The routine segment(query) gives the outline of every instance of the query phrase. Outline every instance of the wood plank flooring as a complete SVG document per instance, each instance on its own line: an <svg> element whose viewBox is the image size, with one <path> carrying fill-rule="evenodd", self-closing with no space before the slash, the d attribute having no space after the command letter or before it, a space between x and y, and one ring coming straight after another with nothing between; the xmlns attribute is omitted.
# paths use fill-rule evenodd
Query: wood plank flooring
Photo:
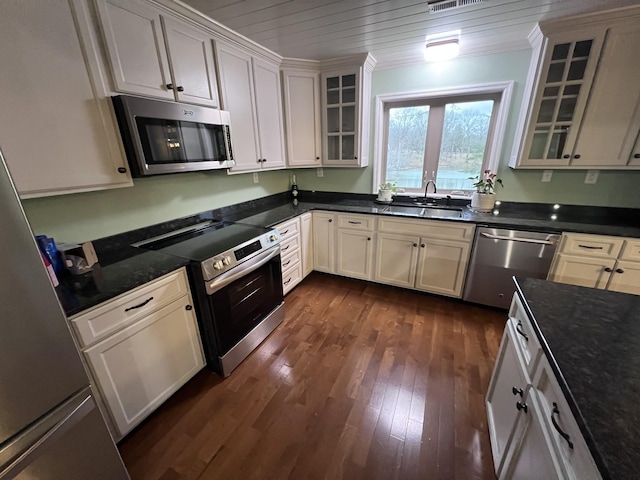
<svg viewBox="0 0 640 480"><path fill-rule="evenodd" d="M286 297L286 318L282 325L225 380L204 369L118 445L133 480L154 479L389 479L494 479L484 399L506 318L506 312L472 306L453 300L317 273L313 273Z"/></svg>

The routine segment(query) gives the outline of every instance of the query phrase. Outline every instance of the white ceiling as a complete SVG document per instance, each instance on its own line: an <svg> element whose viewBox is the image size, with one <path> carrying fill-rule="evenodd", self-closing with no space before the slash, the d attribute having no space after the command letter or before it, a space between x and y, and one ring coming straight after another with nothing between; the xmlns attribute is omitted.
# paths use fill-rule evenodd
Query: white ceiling
<svg viewBox="0 0 640 480"><path fill-rule="evenodd" d="M538 21L639 4L640 0L485 0L481 3L431 14L427 11L427 1L400 0L181 0L186 4L260 44L285 57L321 60L370 51L379 63L401 63L420 58L426 36L454 30L461 30L461 55L527 48L527 36Z"/></svg>

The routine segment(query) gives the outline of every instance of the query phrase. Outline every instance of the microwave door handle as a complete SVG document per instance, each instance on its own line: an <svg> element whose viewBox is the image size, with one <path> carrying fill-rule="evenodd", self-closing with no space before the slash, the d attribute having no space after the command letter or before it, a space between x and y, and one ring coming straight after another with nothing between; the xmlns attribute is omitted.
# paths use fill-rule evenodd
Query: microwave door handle
<svg viewBox="0 0 640 480"><path fill-rule="evenodd" d="M280 245L261 253L237 266L231 270L221 275L214 280L206 283L206 292L210 295L221 289L246 274L256 270L265 264L280 253Z"/></svg>

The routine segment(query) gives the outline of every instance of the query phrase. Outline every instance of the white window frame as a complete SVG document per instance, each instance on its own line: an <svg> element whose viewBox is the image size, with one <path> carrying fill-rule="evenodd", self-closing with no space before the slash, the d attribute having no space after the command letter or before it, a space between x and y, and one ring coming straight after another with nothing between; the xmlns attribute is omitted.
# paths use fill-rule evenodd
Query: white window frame
<svg viewBox="0 0 640 480"><path fill-rule="evenodd" d="M383 159L386 154L387 142L387 131L385 110L388 105L399 102L417 102L435 100L450 97L462 97L472 95L481 95L500 94L501 98L497 107L493 129L489 136L485 156L488 160L485 167L497 173L499 167L514 83L515 82L496 82L451 89L443 89L378 95L374 98L376 102L375 117L375 133L372 193L377 193L379 186L384 180L384 173L382 166Z"/></svg>

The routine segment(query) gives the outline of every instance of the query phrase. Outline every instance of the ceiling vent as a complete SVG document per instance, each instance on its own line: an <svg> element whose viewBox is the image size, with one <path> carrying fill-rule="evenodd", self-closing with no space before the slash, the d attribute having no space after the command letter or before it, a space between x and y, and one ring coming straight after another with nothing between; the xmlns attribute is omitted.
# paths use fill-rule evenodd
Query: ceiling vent
<svg viewBox="0 0 640 480"><path fill-rule="evenodd" d="M483 2L485 0L438 0L434 1L428 1L428 13L433 14L438 13L442 11L469 6Z"/></svg>

